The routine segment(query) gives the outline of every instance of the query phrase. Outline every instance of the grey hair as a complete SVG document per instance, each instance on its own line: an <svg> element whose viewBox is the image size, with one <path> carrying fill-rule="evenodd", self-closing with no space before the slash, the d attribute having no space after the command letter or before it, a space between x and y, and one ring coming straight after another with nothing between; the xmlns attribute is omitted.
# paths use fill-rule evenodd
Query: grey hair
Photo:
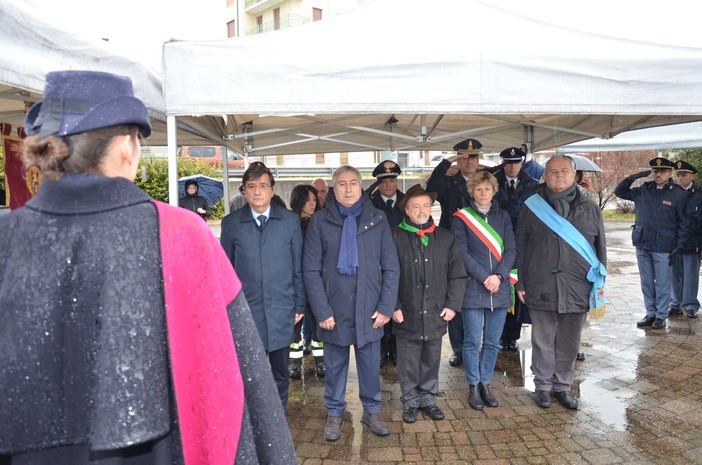
<svg viewBox="0 0 702 465"><path fill-rule="evenodd" d="M549 166L552 161L561 159L569 161L573 171L577 171L576 166L575 160L570 156L565 154L556 154L549 158L544 168L547 172Z"/></svg>
<svg viewBox="0 0 702 465"><path fill-rule="evenodd" d="M349 165L342 165L334 171L332 178L332 184L335 185L337 176L345 172L349 172L350 171L356 174L357 177L359 181L359 183L362 182L362 177L360 171L356 168Z"/></svg>

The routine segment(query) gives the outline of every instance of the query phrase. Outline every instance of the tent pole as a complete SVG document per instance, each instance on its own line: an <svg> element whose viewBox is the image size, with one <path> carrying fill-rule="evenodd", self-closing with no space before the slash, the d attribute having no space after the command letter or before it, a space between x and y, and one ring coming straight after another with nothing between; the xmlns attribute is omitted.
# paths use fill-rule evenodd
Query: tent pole
<svg viewBox="0 0 702 465"><path fill-rule="evenodd" d="M177 128L175 116L167 116L167 132L168 154L168 191L169 205L178 206L178 174L176 153L177 143L176 130Z"/></svg>
<svg viewBox="0 0 702 465"><path fill-rule="evenodd" d="M228 147L222 144L221 148L222 158L223 185L224 203L224 211L225 215L230 214L230 206L229 183L228 158Z"/></svg>

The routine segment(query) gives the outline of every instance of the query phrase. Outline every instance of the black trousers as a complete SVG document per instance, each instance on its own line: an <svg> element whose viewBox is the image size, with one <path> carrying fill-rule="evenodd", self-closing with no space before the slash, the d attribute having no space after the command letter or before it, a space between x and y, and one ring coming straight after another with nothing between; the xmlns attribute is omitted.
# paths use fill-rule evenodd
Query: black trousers
<svg viewBox="0 0 702 465"><path fill-rule="evenodd" d="M282 405L285 411L287 409L289 378L288 362L290 349L288 346L274 351L267 352L267 354L274 380L276 384Z"/></svg>

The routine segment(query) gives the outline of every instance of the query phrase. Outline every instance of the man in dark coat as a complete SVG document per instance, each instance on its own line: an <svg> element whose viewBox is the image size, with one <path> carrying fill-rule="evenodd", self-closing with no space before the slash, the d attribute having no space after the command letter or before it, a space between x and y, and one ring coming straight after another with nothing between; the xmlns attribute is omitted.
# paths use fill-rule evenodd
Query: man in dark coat
<svg viewBox="0 0 702 465"><path fill-rule="evenodd" d="M441 208L441 214L439 226L451 231L453 213L468 205L470 200L466 185L468 177L478 171L479 161L479 150L483 145L475 139L467 139L457 144L452 148L456 151L456 155L441 161L435 168L427 182L427 191L437 193ZM460 317L449 321L449 338L453 353L449 360L449 364L455 368L462 363L463 327ZM460 171L454 175L447 175L448 170L455 161Z"/></svg>
<svg viewBox="0 0 702 465"><path fill-rule="evenodd" d="M302 272L302 251L303 241L299 216L273 203L274 181L273 175L263 163L255 162L244 173L242 181L248 205L228 215L222 220L220 241L235 270L241 278L244 291L265 350L267 354L283 407L287 407L289 376L288 366L289 348L294 339L294 325L304 317L306 301Z"/></svg>
<svg viewBox="0 0 702 465"><path fill-rule="evenodd" d="M359 385L359 394L364 410L361 423L370 427L372 433L381 437L390 433L380 414L381 400L380 371L380 340L383 334L383 327L393 315L397 298L399 275L399 262L386 216L374 207L362 189L360 172L355 168L346 165L337 169L333 176L333 193L327 200L326 207L314 214L308 227L304 250L304 279L310 306L319 324L318 338L324 343L324 360L326 372L325 404L328 414L324 435L326 440L335 441L341 437L341 417L346 407L345 394L349 360L349 347L354 345Z"/></svg>
<svg viewBox="0 0 702 465"><path fill-rule="evenodd" d="M399 225L402 221L404 217L404 212L399 206L405 194L398 189L398 177L401 173L401 169L399 165L391 160L385 160L378 164L372 173L377 180L373 185L368 188L367 192L375 208L379 209L385 213L391 229ZM384 334L381 340L381 367L388 361L394 364L396 363L397 353L395 337L392 332L393 320L384 326Z"/></svg>
<svg viewBox="0 0 702 465"><path fill-rule="evenodd" d="M498 202L500 208L508 212L511 220L513 231L516 231L521 207L526 199L534 194L538 181L531 177L525 170L523 166L526 155L521 148L511 147L501 151L502 165L494 174L497 180L499 188L495 198ZM502 350L517 351L521 331L522 321L526 316L527 308L516 298L513 313L508 312L506 318L501 339Z"/></svg>
<svg viewBox="0 0 702 465"><path fill-rule="evenodd" d="M688 318L696 318L700 307L699 301L697 297L699 285L700 255L702 251L702 191L695 181L697 170L693 165L684 161L676 161L675 166L675 173L678 185L687 191L688 197L685 209L690 229L686 243L682 247L678 256L673 260L672 269L672 291L670 309L670 315L680 315L684 311Z"/></svg>
<svg viewBox="0 0 702 465"><path fill-rule="evenodd" d="M636 209L636 218L632 233L632 241L636 249L640 278L646 313L643 319L637 322L637 327L650 327L654 329L665 329L670 309L672 281L671 264L689 238L689 223L684 209L689 196L686 191L671 180L674 163L664 158L658 157L649 161L651 168L629 176L620 182L614 194L623 199L633 201ZM654 175L653 181L648 181L637 187L631 187L636 179L647 177L650 173Z"/></svg>
<svg viewBox="0 0 702 465"><path fill-rule="evenodd" d="M400 280L398 300L393 317L393 332L396 336L398 353L397 368L402 395L403 422L415 423L418 409L434 420L441 420L445 416L436 403L442 339L447 330L447 322L455 317L460 308L467 277L458 246L450 232L436 226L431 216L431 208L437 194L429 194L418 184L410 188L400 203L407 216L392 232L400 262Z"/></svg>
<svg viewBox="0 0 702 465"><path fill-rule="evenodd" d="M568 233L562 229L554 232L528 205L532 201L528 200L521 209L516 233L519 280L515 286L517 296L521 302L528 305L532 322L532 368L535 378L535 403L544 409L551 406L550 391L554 390L554 397L566 408L577 409L578 402L571 392L575 362L580 345L582 328L590 307L590 296L593 291L593 282L588 281L588 275L595 266L566 242ZM555 215L568 221L576 229L575 233L601 265L606 265L606 243L603 219L599 207L582 194L575 183L575 164L571 158L563 155L555 155L548 161L544 175L545 183L538 186L534 195L542 198Z"/></svg>

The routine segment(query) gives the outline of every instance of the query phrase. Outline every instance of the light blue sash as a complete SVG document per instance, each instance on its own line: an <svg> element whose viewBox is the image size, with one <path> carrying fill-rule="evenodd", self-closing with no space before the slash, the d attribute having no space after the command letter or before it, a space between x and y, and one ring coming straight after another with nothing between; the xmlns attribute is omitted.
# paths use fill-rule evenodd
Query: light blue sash
<svg viewBox="0 0 702 465"><path fill-rule="evenodd" d="M525 201L525 205L545 224L582 256L591 266L587 276L588 281L593 282L593 287L589 297L591 313L600 314L606 306L606 300L604 292L604 282L607 275L606 269L599 261L592 247L585 238L571 223L561 216L538 194L534 194Z"/></svg>

